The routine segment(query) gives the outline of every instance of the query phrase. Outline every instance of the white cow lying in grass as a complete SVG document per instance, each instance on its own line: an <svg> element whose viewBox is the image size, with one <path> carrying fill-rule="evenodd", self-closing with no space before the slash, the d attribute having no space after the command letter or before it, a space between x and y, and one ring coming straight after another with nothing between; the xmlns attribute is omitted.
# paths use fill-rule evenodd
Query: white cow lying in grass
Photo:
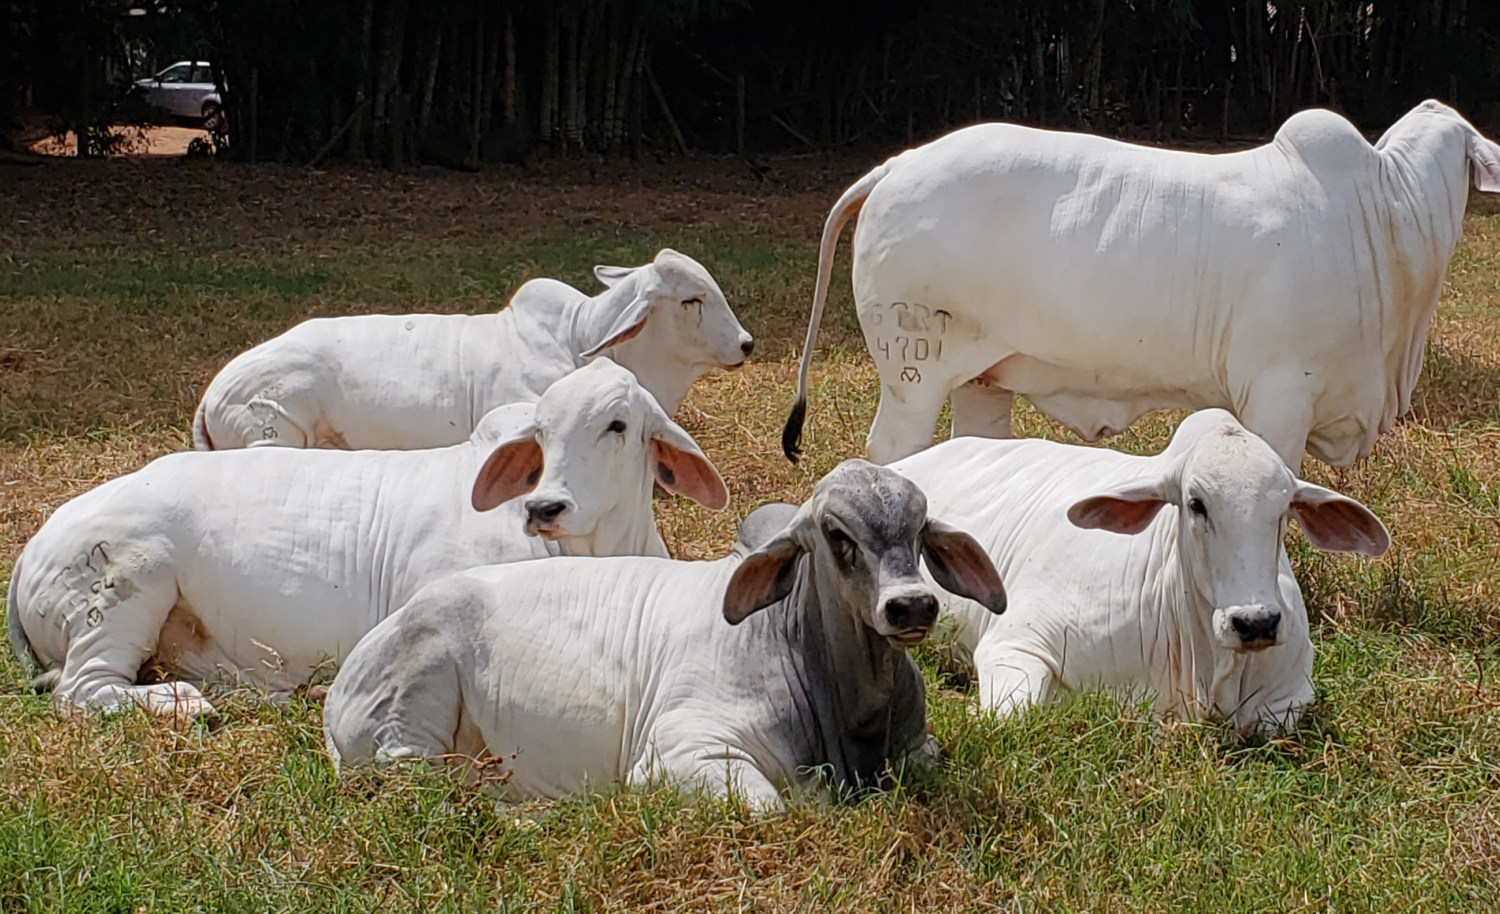
<svg viewBox="0 0 1500 914"><path fill-rule="evenodd" d="M112 709L136 703L160 714L213 714L211 704L187 682L139 682L149 672L198 681L226 680L257 686L276 696L308 682L328 659L348 652L363 635L430 581L473 566L563 554L666 554L651 508L652 480L715 509L727 504L726 487L694 442L623 368L601 359L553 384L537 403L495 409L464 444L433 450L339 452L265 448L219 453L174 453L70 501L56 511L18 557L10 584L9 631L18 659L45 667L59 706Z"/></svg>
<svg viewBox="0 0 1500 914"><path fill-rule="evenodd" d="M820 481L806 505L764 505L744 521L732 556L715 562L675 562L648 558L556 559L530 565L473 569L433 584L375 630L352 652L329 690L324 716L328 748L344 767L457 754L472 759L517 754L494 769L519 796L552 797L615 781L639 784L659 777L723 796L731 787L757 807L775 807L783 787L812 784L820 767L836 785L872 786L909 751L926 747L923 679L905 650L922 641L937 617L937 599L918 573L919 552L941 586L1002 611L1005 593L991 563L974 539L929 517L921 490L890 471L861 461L846 461Z"/></svg>
<svg viewBox="0 0 1500 914"><path fill-rule="evenodd" d="M1210 408L1187 417L1163 452L1149 458L1039 440L954 439L890 465L926 490L933 515L969 530L986 546L1006 583L1011 609L1000 619L961 601L952 610L962 624L961 646L972 652L983 707L1006 711L1098 685L1132 698L1155 696L1157 712L1190 718L1222 713L1241 729L1289 728L1312 697L1312 652L1306 609L1282 544L1288 516L1296 516L1307 538L1320 549L1381 555L1390 545L1386 529L1367 508L1330 490L1297 479L1270 447L1224 411Z"/></svg>
<svg viewBox="0 0 1500 914"><path fill-rule="evenodd" d="M592 299L562 282L541 278L523 284L503 311L481 315L366 315L309 320L231 360L210 383L194 415L193 438L198 449L226 449L266 443L304 447L407 449L438 447L463 442L488 410L505 404L534 401L555 380L604 353L633 372L671 416L698 377L715 367L741 365L753 346L711 275L694 259L664 248L652 263L636 268L596 266L595 275L610 288Z"/></svg>
<svg viewBox="0 0 1500 914"><path fill-rule="evenodd" d="M1305 448L1322 461L1343 466L1369 454L1376 440L1407 408L1421 368L1429 322L1461 230L1470 173L1480 191L1500 192L1500 150L1446 105L1427 100L1402 118L1372 147L1348 121L1324 109L1292 115L1268 145L1231 154L1198 154L1137 146L1093 136L994 123L968 127L890 159L850 186L827 217L797 399L782 438L787 457L795 460L806 408L809 367L841 227L862 207L853 240L853 285L858 317L883 386L868 440L869 459L885 464L930 446L940 408L953 395L953 434L1010 438L1012 395L1018 393L1089 441L1120 431L1150 409L1220 407L1230 409L1296 470Z"/></svg>

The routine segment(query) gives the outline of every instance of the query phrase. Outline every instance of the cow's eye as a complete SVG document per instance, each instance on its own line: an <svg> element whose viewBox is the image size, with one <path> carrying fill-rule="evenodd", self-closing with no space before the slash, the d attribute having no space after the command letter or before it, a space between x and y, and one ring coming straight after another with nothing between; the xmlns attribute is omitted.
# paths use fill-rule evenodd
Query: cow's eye
<svg viewBox="0 0 1500 914"><path fill-rule="evenodd" d="M626 423L623 421L618 419L611 422L607 427L608 432L619 434L623 434L626 430Z"/></svg>
<svg viewBox="0 0 1500 914"><path fill-rule="evenodd" d="M1190 511L1195 515L1201 518L1206 518L1207 514L1206 507L1201 499L1195 497L1190 499L1189 504Z"/></svg>
<svg viewBox="0 0 1500 914"><path fill-rule="evenodd" d="M858 551L851 537L838 528L829 528L827 536L833 551L840 561L846 564L852 564L857 556Z"/></svg>

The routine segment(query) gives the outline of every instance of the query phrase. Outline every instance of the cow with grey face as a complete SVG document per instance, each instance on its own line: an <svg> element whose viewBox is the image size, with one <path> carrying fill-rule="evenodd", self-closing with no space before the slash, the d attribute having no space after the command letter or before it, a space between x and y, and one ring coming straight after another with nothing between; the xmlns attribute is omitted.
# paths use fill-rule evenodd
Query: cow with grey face
<svg viewBox="0 0 1500 914"><path fill-rule="evenodd" d="M1006 580L1012 608L1001 620L961 600L949 609L961 624L960 646L973 654L983 706L1007 712L1081 689L1103 687L1131 698L1155 697L1158 713L1190 718L1222 715L1244 730L1274 731L1292 725L1312 698L1312 650L1304 601L1282 544L1289 519L1295 517L1309 541L1319 549L1379 556L1389 547L1389 534L1370 510L1352 499L1297 478L1272 448L1224 410L1208 409L1185 418L1163 453L1147 457L1039 440L954 439L890 465L927 491L934 515L970 529L985 546Z"/></svg>
<svg viewBox="0 0 1500 914"><path fill-rule="evenodd" d="M973 538L928 516L921 489L891 472L862 461L847 461L827 475L802 507L769 504L745 519L733 554L715 562L682 562L649 558L555 559L522 568L475 568L430 585L353 650L330 691L324 715L328 751L344 767L416 758L505 756L498 770L516 797L557 797L592 784L668 781L723 796L732 790L759 808L776 807L784 788L810 786L821 770L836 785L874 786L890 766L926 743L923 684L906 650L926 637L937 617L938 599L918 573L921 555L941 586L1000 613L1005 601L1000 578Z"/></svg>

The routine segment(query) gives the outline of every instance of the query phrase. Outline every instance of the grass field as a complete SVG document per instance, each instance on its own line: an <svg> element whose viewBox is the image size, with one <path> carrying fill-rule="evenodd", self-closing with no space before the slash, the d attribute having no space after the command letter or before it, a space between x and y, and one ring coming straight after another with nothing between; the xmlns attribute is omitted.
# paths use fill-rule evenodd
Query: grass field
<svg viewBox="0 0 1500 914"><path fill-rule="evenodd" d="M1096 694L1002 723L972 715L962 682L930 675L930 716L951 761L945 771L851 806L804 801L769 819L666 791L602 793L552 804L502 806L437 774L395 776L381 787L335 781L323 750L317 704L266 709L244 694L225 698L220 730L178 729L132 714L105 720L51 715L7 652L0 664L0 911L340 911L351 910L764 911L1500 911L1500 368L1500 206L1475 197L1436 321L1414 409L1361 465L1337 472L1308 461L1308 477L1364 501L1390 526L1396 546L1381 560L1316 554L1293 532L1288 543L1313 616L1318 702L1291 737L1248 745L1215 725L1166 725ZM581 163L474 176L226 167L194 162L114 162L0 170L0 577L51 510L90 487L189 444L188 421L201 388L228 357L308 316L375 311L496 309L525 277L553 275L592 290L593 263L642 263L667 244L704 261L761 347L746 370L704 378L679 416L730 483L732 509L716 515L681 501L657 500L665 538L679 558L712 558L726 551L739 518L765 500L798 500L837 461L860 453L875 403L874 369L858 342L843 258L815 373L807 459L794 468L778 452L814 275L815 241L828 203L869 162L786 161L763 181L732 160L637 168ZM1164 443L1173 417L1150 417L1110 445L1144 453ZM1023 433L1065 438L1059 428L1023 408Z"/></svg>

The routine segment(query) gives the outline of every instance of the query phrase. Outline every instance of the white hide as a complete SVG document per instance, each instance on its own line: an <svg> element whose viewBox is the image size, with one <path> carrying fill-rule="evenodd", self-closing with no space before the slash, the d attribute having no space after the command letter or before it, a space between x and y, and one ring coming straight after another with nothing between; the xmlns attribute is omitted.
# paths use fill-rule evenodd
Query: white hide
<svg viewBox="0 0 1500 914"><path fill-rule="evenodd" d="M881 378L881 401L867 441L870 459L886 464L930 445L941 404L952 394L954 435L1010 436L1012 394L1018 393L1089 441L1118 432L1151 409L1223 407L1232 411L1296 469L1304 452L1341 467L1369 454L1376 440L1409 406L1447 265L1460 238L1470 174L1479 190L1500 191L1500 147L1482 137L1450 107L1426 100L1402 118L1373 146L1342 116L1317 108L1292 115L1267 145L1236 153L1202 154L1142 147L1093 136L1000 124L973 125L886 161L847 190L827 218L797 403L784 435L784 450L794 460L806 406L807 375L841 226L859 210L853 243L853 287L859 320Z"/></svg>
<svg viewBox="0 0 1500 914"><path fill-rule="evenodd" d="M973 654L982 706L1006 712L1069 692L1102 686L1131 699L1155 697L1158 713L1194 719L1221 713L1242 729L1290 727L1312 697L1312 646L1303 599L1282 545L1287 519L1294 514L1315 547L1380 555L1389 545L1386 530L1363 505L1297 479L1265 442L1248 432L1227 412L1211 408L1186 418L1163 453L1148 457L1040 440L954 439L890 465L925 490L933 515L971 532L989 552L1005 582L1010 609L1000 618L962 600L947 608L960 624L960 647Z"/></svg>
<svg viewBox="0 0 1500 914"><path fill-rule="evenodd" d="M54 697L57 705L109 709L136 703L163 714L213 713L191 681L244 683L277 695L310 681L324 664L345 655L363 635L424 585L441 576L476 566L564 554L667 554L651 513L653 470L677 468L675 490L722 508L728 493L700 450L626 371L604 358L557 381L536 404L513 404L490 412L466 444L421 451L329 451L268 448L171 454L63 504L28 543L16 563L11 583L12 640L19 659L60 673ZM568 498L590 522L571 518L529 537L525 495L556 466L577 466L582 460L614 483L615 489L553 487L551 496ZM138 684L139 673L158 670L187 681ZM605 430L614 421L627 425L619 434Z"/></svg>
<svg viewBox="0 0 1500 914"><path fill-rule="evenodd" d="M1005 597L993 567L973 538L929 519L919 489L895 474L862 461L846 461L821 481L806 506L765 505L745 519L732 556L715 562L678 562L649 558L561 558L520 566L474 569L434 583L368 635L345 662L328 694L323 717L329 751L340 768L437 757L460 763L504 755L484 769L517 797L556 797L594 785L665 780L723 796L732 788L757 808L777 806L781 788L816 784L820 773L834 785L872 787L893 762L926 743L923 679L904 650L924 638L937 616L937 599L918 573L918 551L927 556L945 586L1002 609Z"/></svg>
<svg viewBox="0 0 1500 914"><path fill-rule="evenodd" d="M652 263L636 268L598 266L594 273L609 288L592 298L558 280L538 279L522 284L503 311L481 315L365 315L308 320L232 359L211 382L195 413L193 435L198 449L226 449L266 443L304 447L412 449L461 443L489 410L503 404L534 401L554 381L602 353L632 371L671 415L699 376L716 367L736 367L744 361L754 343L733 314L713 277L694 259L664 248Z"/></svg>

